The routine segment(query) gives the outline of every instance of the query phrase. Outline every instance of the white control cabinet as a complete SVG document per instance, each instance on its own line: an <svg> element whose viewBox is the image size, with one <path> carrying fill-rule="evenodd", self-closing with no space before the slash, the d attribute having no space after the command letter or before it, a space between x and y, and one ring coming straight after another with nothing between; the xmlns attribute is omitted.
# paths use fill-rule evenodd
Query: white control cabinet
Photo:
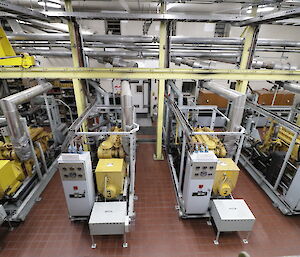
<svg viewBox="0 0 300 257"><path fill-rule="evenodd" d="M91 159L89 152L84 152L80 154L68 153L64 153L59 157L58 162L59 170L61 178L65 196L70 217L80 217L89 216L91 212L93 205L95 201L95 193L93 177Z"/></svg>
<svg viewBox="0 0 300 257"><path fill-rule="evenodd" d="M187 160L183 190L183 197L185 210L186 214L204 214L208 212L208 209L214 181L215 172L218 159L212 151L207 152L200 152L188 153Z"/></svg>

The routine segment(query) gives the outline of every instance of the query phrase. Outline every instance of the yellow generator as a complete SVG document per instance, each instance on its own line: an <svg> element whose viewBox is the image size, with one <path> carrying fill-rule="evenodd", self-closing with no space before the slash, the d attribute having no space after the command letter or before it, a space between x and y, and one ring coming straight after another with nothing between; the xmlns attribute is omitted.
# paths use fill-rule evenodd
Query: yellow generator
<svg viewBox="0 0 300 257"><path fill-rule="evenodd" d="M239 168L234 161L230 158L218 158L218 163L216 168L216 172L213 187L213 194L216 195L227 196L231 194L235 187L238 179L240 169Z"/></svg>
<svg viewBox="0 0 300 257"><path fill-rule="evenodd" d="M126 168L126 162L122 159L99 159L95 172L96 176L97 188L98 192L106 199L114 199L123 193L123 187Z"/></svg>
<svg viewBox="0 0 300 257"><path fill-rule="evenodd" d="M192 138L192 142L194 143L198 143L204 146L207 146L208 150L213 151L217 157L225 157L227 153L227 152L224 145L220 140L218 137L210 135L194 135ZM194 128L194 132L214 132L214 131L207 127L204 127L200 128Z"/></svg>
<svg viewBox="0 0 300 257"><path fill-rule="evenodd" d="M21 185L25 177L22 168L20 164L14 161L6 160L0 160L0 199L5 195L11 196Z"/></svg>

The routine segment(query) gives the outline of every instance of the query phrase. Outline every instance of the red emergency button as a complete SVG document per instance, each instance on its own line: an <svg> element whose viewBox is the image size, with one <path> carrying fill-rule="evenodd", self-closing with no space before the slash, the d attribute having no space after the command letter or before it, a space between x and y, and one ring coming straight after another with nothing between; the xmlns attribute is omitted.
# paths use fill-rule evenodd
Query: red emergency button
<svg viewBox="0 0 300 257"><path fill-rule="evenodd" d="M201 189L203 188L203 185L198 185L198 188Z"/></svg>
<svg viewBox="0 0 300 257"><path fill-rule="evenodd" d="M78 186L73 186L74 191L75 190L78 190Z"/></svg>

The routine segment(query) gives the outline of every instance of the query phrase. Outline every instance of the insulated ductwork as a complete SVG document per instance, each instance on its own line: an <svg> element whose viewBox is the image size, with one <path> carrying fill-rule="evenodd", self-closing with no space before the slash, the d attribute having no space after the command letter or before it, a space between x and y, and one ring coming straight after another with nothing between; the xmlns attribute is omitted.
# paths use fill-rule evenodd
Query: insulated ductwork
<svg viewBox="0 0 300 257"><path fill-rule="evenodd" d="M287 64L272 62L266 62L257 60L253 60L252 64L252 68L258 69L263 68L267 69L284 70L296 70L297 68L297 66L292 66L291 64Z"/></svg>
<svg viewBox="0 0 300 257"><path fill-rule="evenodd" d="M104 105L109 106L110 104L109 97L109 93L104 90L100 85L98 82L90 80L88 80L88 82L96 91L96 93L99 101L102 97L104 98L103 101Z"/></svg>
<svg viewBox="0 0 300 257"><path fill-rule="evenodd" d="M126 61L120 58L97 58L97 61L100 63L108 63L112 65L114 67L123 67L136 68L138 67L138 63L133 61Z"/></svg>
<svg viewBox="0 0 300 257"><path fill-rule="evenodd" d="M227 126L228 131L232 131L236 132L240 131L240 128L243 116L246 99L246 95L236 91L216 84L211 83L207 83L204 87L209 90L231 101L232 101L231 107L230 109L229 118L230 120ZM237 137L235 136L226 136L224 140L224 143L227 149L228 155L230 157L232 157L236 151L236 143Z"/></svg>
<svg viewBox="0 0 300 257"><path fill-rule="evenodd" d="M205 88L231 101L232 101L231 108L229 115L230 122L227 126L228 130L231 131L239 131L243 116L244 109L246 100L246 95L231 89L212 83L207 83L209 84L204 85Z"/></svg>
<svg viewBox="0 0 300 257"><path fill-rule="evenodd" d="M286 82L285 81L282 85L284 89L297 94L300 94L300 84L296 83Z"/></svg>
<svg viewBox="0 0 300 257"><path fill-rule="evenodd" d="M183 64L193 68L197 68L208 69L212 68L211 65L211 63L198 61L199 60L192 60L184 58L176 57L178 58L172 58L171 61L177 65L179 65Z"/></svg>
<svg viewBox="0 0 300 257"><path fill-rule="evenodd" d="M15 151L17 155L21 161L25 161L31 158L32 153L30 147L29 138L26 129L21 121L21 117L18 111L18 105L27 102L34 97L44 93L51 89L53 86L49 83L44 83L31 88L26 90L7 97L0 100L0 105L7 122L10 138L13 145Z"/></svg>
<svg viewBox="0 0 300 257"><path fill-rule="evenodd" d="M113 58L111 63L113 66L114 67L125 67L136 68L138 67L138 63L130 61L125 61L120 58Z"/></svg>
<svg viewBox="0 0 300 257"><path fill-rule="evenodd" d="M133 124L133 106L132 95L129 82L124 80L121 84L122 91L121 92L121 101L123 117L123 129L127 131L129 130L129 129Z"/></svg>

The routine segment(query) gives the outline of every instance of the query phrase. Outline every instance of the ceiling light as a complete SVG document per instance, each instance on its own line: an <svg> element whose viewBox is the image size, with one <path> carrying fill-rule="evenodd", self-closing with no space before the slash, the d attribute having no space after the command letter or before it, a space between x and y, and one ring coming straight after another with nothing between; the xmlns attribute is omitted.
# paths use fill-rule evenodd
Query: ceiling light
<svg viewBox="0 0 300 257"><path fill-rule="evenodd" d="M54 8L58 9L62 7L61 2L62 1L56 0L38 0L38 4L41 6L45 7L46 8Z"/></svg>
<svg viewBox="0 0 300 257"><path fill-rule="evenodd" d="M276 8L275 6L265 5L258 5L257 12L258 13L270 12L272 11ZM246 13L251 14L252 12L252 6L249 6L246 11Z"/></svg>

